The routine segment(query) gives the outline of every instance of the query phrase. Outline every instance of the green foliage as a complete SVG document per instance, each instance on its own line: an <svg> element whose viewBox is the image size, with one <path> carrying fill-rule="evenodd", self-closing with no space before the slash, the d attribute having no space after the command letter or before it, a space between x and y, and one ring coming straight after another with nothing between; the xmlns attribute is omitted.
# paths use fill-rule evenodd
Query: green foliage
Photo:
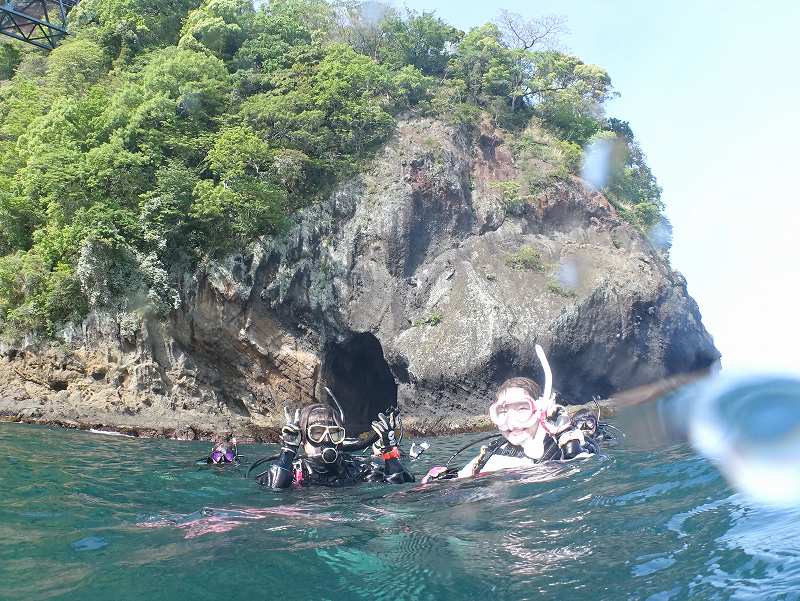
<svg viewBox="0 0 800 601"><path fill-rule="evenodd" d="M510 145L521 174L520 181L530 195L535 196L556 185L567 180L573 175L578 173L583 161L583 150L575 143L558 139L548 132L538 120L532 119L524 131L512 137Z"/></svg>
<svg viewBox="0 0 800 601"><path fill-rule="evenodd" d="M154 47L161 47L174 44L182 22L189 10L195 8L199 4L199 0L82 0L70 14L73 28L95 33L103 47L107 48L111 56L126 59Z"/></svg>
<svg viewBox="0 0 800 601"><path fill-rule="evenodd" d="M381 61L397 69L411 66L428 75L440 75L445 72L449 59L448 47L457 44L464 34L427 11L419 15L409 10L405 19L393 14L381 23L383 38L378 49L378 55Z"/></svg>
<svg viewBox="0 0 800 601"><path fill-rule="evenodd" d="M506 265L517 271L543 271L544 267L540 253L533 246L525 245L507 257L506 261Z"/></svg>
<svg viewBox="0 0 800 601"><path fill-rule="evenodd" d="M413 322L412 326L415 327L426 326L437 326L443 319L443 314L439 311L434 311L429 315L423 318L421 318Z"/></svg>
<svg viewBox="0 0 800 601"><path fill-rule="evenodd" d="M564 287L556 280L549 280L547 285L547 289L550 293L566 298L574 298L578 295L576 293L573 289Z"/></svg>
<svg viewBox="0 0 800 601"><path fill-rule="evenodd" d="M21 52L18 45L4 42L5 43L0 43L0 81L7 80L11 78L21 60Z"/></svg>
<svg viewBox="0 0 800 601"><path fill-rule="evenodd" d="M527 84L526 94L532 95L538 98L537 112L545 123L562 139L582 145L595 133L601 129L602 115L602 103L612 95L610 78L603 68L583 63L576 57L553 51L534 53L532 63L536 75Z"/></svg>
<svg viewBox="0 0 800 601"><path fill-rule="evenodd" d="M607 129L598 132L590 139L590 143L600 141L611 144L611 151L609 179L604 191L608 197L617 207L622 217L646 231L661 221L663 206L661 198L661 189L651 171L630 127L626 122L610 118L606 124Z"/></svg>
<svg viewBox="0 0 800 601"><path fill-rule="evenodd" d="M178 44L179 48L184 48L201 51L206 50L219 59L230 60L244 41L246 34L245 28L253 12L252 3L247 0L208 0L199 8L190 12L181 32L182 36Z"/></svg>
<svg viewBox="0 0 800 601"><path fill-rule="evenodd" d="M521 182L513 180L508 181L500 181L492 182L492 186L498 193L500 201L507 212L511 214L521 214L525 206L530 202L531 198L529 195L523 194Z"/></svg>
<svg viewBox="0 0 800 601"><path fill-rule="evenodd" d="M65 41L49 54L47 64L46 77L49 84L63 94L76 95L84 91L92 84L96 83L105 73L109 66L109 61L103 48L95 42L86 39L76 38Z"/></svg>
<svg viewBox="0 0 800 601"><path fill-rule="evenodd" d="M400 90L387 69L347 46L334 45L324 48L311 47L310 52L300 55L289 69L293 77L276 76L277 84L273 91L252 96L243 103L241 113L242 119L271 144L300 151L313 158L320 167L342 167L341 156L359 156L385 140L392 131L394 120L389 112L392 98Z"/></svg>
<svg viewBox="0 0 800 601"><path fill-rule="evenodd" d="M254 4L247 0L82 0L71 13L73 34L50 54L0 44L0 335L17 336L34 330L52 335L62 323L98 306L122 315L165 315L180 305L179 280L199 262L280 233L298 209L325 196L341 178L349 176L391 135L398 113L435 115L473 135L486 119L507 130L521 177L494 185L499 197L510 213L521 211L532 196L579 172L583 146L594 136L615 136L624 152L605 193L625 217L644 228L661 219L660 191L627 123L603 117L603 104L613 93L607 72L571 55L541 48L553 21L523 22L505 13L501 24L485 24L464 34L430 13L399 12L384 4L354 0L276 0ZM513 269L542 270L541 259L533 247L524 247L507 259ZM436 325L443 317L434 312L419 324Z"/></svg>

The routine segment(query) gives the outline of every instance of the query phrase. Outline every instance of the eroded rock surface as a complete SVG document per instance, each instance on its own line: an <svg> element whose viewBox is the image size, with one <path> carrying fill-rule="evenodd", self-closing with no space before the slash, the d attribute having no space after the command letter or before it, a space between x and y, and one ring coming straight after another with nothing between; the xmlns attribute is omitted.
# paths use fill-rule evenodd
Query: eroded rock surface
<svg viewBox="0 0 800 601"><path fill-rule="evenodd" d="M364 430L375 412L398 402L412 429L433 432L479 428L496 384L512 375L541 375L533 345L542 343L552 362L558 392L566 402L584 401L676 374L707 368L720 357L680 274L672 271L666 258L620 218L606 199L576 179L549 190L531 203L509 208L493 184L515 177L514 161L500 134L485 126L478 144L436 121L417 119L399 123L396 135L360 177L344 183L325 203L305 210L290 233L187 275L181 293L182 307L164 322L144 318L123 325L113 316L93 313L81 324L66 326L55 343L29 343L0 348L0 413L8 418L79 425L104 425L138 432L192 438L226 430L259 439L274 436L285 402L296 405L325 397L323 386L330 386L345 408L351 430Z"/></svg>

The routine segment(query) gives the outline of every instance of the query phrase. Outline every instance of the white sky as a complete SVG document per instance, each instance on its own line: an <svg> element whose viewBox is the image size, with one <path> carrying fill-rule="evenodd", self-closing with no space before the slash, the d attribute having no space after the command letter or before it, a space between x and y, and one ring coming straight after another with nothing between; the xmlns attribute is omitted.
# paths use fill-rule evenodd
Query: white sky
<svg viewBox="0 0 800 601"><path fill-rule="evenodd" d="M563 45L583 59L607 68L620 97L609 104L609 114L629 121L664 192L667 214L675 229L671 264L687 277L689 290L699 304L705 324L723 355L723 367L800 371L798 344L800 337L800 250L800 195L796 181L800 125L800 3L784 1L763 4L743 0L658 3L616 0L543 0L535 3L513 0L472 3L443 0L409 0L399 3L419 11L430 10L463 30L493 19L501 8L527 15L558 14L566 16L570 32Z"/></svg>

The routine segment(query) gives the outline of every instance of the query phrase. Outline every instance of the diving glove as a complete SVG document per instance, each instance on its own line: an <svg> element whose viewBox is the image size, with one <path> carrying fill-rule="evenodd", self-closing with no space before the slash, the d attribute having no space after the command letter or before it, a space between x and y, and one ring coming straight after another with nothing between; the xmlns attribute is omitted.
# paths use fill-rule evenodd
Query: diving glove
<svg viewBox="0 0 800 601"><path fill-rule="evenodd" d="M399 413L399 409L391 409L385 413L378 413L378 419L372 422L371 426L373 430L378 436L378 440L374 446L379 448L382 453L389 453L397 446L397 442L395 432L397 425L397 416Z"/></svg>
<svg viewBox="0 0 800 601"><path fill-rule="evenodd" d="M300 412L296 409L293 420L288 410L284 407L286 423L281 430L281 434L282 450L291 452L296 455L301 441L301 433L299 423Z"/></svg>

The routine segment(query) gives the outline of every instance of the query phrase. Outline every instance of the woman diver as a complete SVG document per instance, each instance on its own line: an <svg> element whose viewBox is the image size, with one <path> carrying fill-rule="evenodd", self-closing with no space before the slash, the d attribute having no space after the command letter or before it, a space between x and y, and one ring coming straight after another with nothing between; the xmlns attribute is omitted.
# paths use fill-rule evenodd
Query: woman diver
<svg viewBox="0 0 800 601"><path fill-rule="evenodd" d="M240 465L241 457L238 452L238 446L235 436L229 440L216 442L209 453L208 456L198 461L198 463L204 463L209 465L224 466L231 465L236 466Z"/></svg>
<svg viewBox="0 0 800 601"><path fill-rule="evenodd" d="M545 371L545 390L542 394L538 385L533 379L518 377L506 380L498 389L489 410L489 416L499 431L492 443L481 448L481 452L460 470L446 466L433 467L422 481L470 477L505 469L528 467L545 461L566 460L597 453L599 449L598 440L605 438L598 417L588 410L581 410L571 417L563 406L556 404L551 385L552 379L550 368L541 346L536 345L536 351Z"/></svg>
<svg viewBox="0 0 800 601"><path fill-rule="evenodd" d="M335 487L370 481L396 483L413 482L414 478L402 465L395 435L398 411L394 409L379 414L377 420L372 422L372 428L377 436L374 447L381 453L377 458L352 456L349 451L365 449L364 443L345 444L344 417L340 409L339 414L329 405L313 404L295 412L293 419L285 409L287 423L282 429L282 448L278 459L265 471L256 476L256 481L263 486L278 489L294 486L322 485Z"/></svg>

